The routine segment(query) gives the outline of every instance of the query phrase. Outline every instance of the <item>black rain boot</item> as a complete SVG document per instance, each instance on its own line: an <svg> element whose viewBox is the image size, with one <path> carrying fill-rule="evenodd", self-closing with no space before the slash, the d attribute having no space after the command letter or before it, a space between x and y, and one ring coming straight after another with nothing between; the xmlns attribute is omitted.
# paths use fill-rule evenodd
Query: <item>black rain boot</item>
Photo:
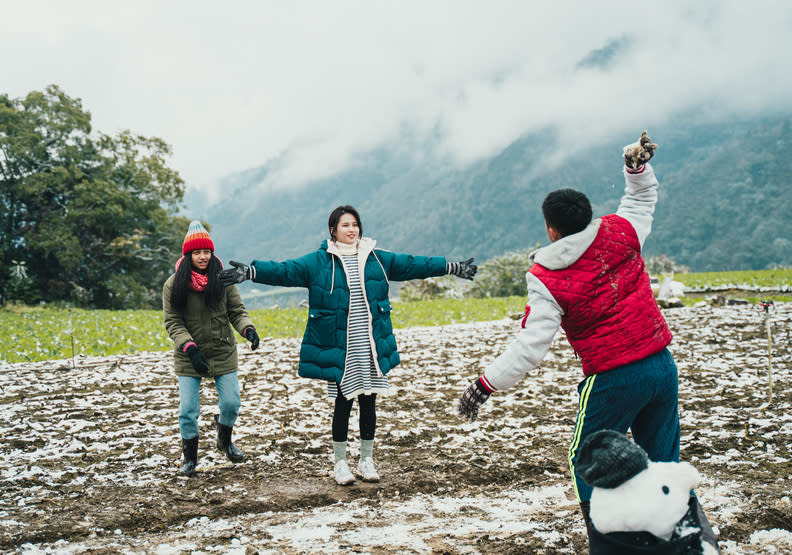
<svg viewBox="0 0 792 555"><path fill-rule="evenodd" d="M186 476L190 476L194 474L197 463L197 455L199 439L197 435L195 438L186 439L182 438L182 446L184 458L184 462L179 473Z"/></svg>
<svg viewBox="0 0 792 555"><path fill-rule="evenodd" d="M243 460L243 454L241 450L234 445L231 441L232 429L234 428L221 424L217 414L214 417L217 429L217 448L226 454L227 458L231 461L236 463Z"/></svg>

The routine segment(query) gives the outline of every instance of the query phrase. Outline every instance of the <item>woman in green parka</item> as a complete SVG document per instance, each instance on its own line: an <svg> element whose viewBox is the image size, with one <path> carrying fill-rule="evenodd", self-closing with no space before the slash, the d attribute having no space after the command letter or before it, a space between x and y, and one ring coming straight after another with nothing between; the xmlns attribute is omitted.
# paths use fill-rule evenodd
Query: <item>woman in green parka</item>
<svg viewBox="0 0 792 555"><path fill-rule="evenodd" d="M298 258L281 262L254 260L250 266L234 261L229 262L234 268L220 272L220 280L228 286L247 280L272 285L307 288L309 295L309 315L301 346L298 374L303 377L321 379L328 382L328 395L334 402L332 433L335 463L334 474L338 485L352 484L356 480L349 467L346 454L349 420L353 402L357 398L360 411L360 457L358 472L363 481L379 481L372 457L376 420L376 394L388 392L387 373L400 362L390 316L391 307L388 295L390 281L402 281L451 274L471 280L477 271L472 258L462 262L448 263L445 258L398 254L375 248L376 241L363 237L359 213L352 206L340 206L330 214L328 225L330 238L324 241L318 250Z"/></svg>
<svg viewBox="0 0 792 555"><path fill-rule="evenodd" d="M233 462L242 461L243 453L231 441L232 429L238 416L241 403L237 373L237 345L231 326L250 342L253 350L259 346L259 338L236 287L224 287L218 276L223 266L214 254L214 245L208 233L198 220L193 220L190 225L183 244L183 256L177 261L175 273L168 278L163 288L164 325L175 346L174 364L179 384L179 422L184 460L180 474L193 475L197 463L198 437L198 418L200 410L200 386L202 378L209 377L214 379L218 395L219 416L214 417L217 434L217 447Z"/></svg>

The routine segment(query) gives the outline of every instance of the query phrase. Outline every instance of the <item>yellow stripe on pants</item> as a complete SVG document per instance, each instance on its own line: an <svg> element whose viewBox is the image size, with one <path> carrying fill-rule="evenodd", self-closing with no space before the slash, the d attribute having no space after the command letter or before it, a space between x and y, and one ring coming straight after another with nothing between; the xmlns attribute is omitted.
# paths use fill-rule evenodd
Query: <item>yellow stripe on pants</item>
<svg viewBox="0 0 792 555"><path fill-rule="evenodd" d="M568 452L568 458L575 495L581 502L577 486L577 481L575 477L575 470L573 460L575 454L581 443L581 436L584 424L589 397L591 391L597 374L593 374L587 377L581 390L579 403L578 412L573 440Z"/></svg>

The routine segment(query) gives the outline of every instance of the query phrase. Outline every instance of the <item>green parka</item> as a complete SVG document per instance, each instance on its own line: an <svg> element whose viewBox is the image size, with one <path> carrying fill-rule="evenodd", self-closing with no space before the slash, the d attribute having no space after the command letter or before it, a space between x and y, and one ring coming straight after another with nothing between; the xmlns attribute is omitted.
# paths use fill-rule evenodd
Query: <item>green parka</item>
<svg viewBox="0 0 792 555"><path fill-rule="evenodd" d="M341 255L334 243L324 240L318 250L298 258L281 262L254 260L251 264L254 282L282 286L307 288L309 296L309 315L301 346L298 374L303 377L314 378L341 383L345 367L350 293ZM376 367L383 375L400 363L390 315L389 281L400 281L446 275L446 259L442 257L415 256L374 249L376 241L364 237L358 243L358 255L364 294L370 313L369 335L372 341L372 353Z"/></svg>
<svg viewBox="0 0 792 555"><path fill-rule="evenodd" d="M231 325L241 334L244 329L253 325L236 286L225 287L223 297L217 310L211 310L206 304L203 293L188 291L186 307L183 314L174 310L171 306L171 296L175 274L172 274L163 286L163 302L164 322L168 335L175 345L174 354L175 371L177 375L200 377L193 368L189 356L183 352L183 347L192 340L209 360L210 366L209 376L213 377L236 371L238 367L237 344Z"/></svg>

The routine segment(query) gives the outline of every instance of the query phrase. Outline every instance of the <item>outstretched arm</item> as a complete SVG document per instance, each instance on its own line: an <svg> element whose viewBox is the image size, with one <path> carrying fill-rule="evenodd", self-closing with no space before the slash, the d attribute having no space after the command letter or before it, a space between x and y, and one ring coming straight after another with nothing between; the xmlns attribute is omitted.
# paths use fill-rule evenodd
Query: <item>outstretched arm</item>
<svg viewBox="0 0 792 555"><path fill-rule="evenodd" d="M309 265L304 257L288 260L282 262L254 260L249 266L233 260L229 262L232 267L219 272L219 278L226 287L249 280L259 283L291 287L308 287L310 280Z"/></svg>
<svg viewBox="0 0 792 555"><path fill-rule="evenodd" d="M485 379L496 390L504 390L512 387L541 362L546 355L560 326L563 312L545 286L533 274L529 273L526 276L528 287L529 299L517 337L500 356L496 358L484 372Z"/></svg>
<svg viewBox="0 0 792 555"><path fill-rule="evenodd" d="M529 272L526 276L529 298L520 330L516 338L496 360L486 369L481 377L473 381L463 393L458 404L458 411L461 416L472 421L476 419L479 409L493 391L509 389L519 381L531 370L537 366L546 355L560 326L563 311L543 284Z"/></svg>
<svg viewBox="0 0 792 555"><path fill-rule="evenodd" d="M387 268L386 274L389 280L396 281L405 281L413 279L420 279L451 274L463 279L472 280L478 270L473 258L457 262L448 262L444 257L432 257L394 253L388 251L376 250L375 254L383 265L383 269Z"/></svg>
<svg viewBox="0 0 792 555"><path fill-rule="evenodd" d="M396 253L384 250L376 249L374 254L382 265L387 277L391 281L404 281L445 275L447 272L446 259L442 257L433 257Z"/></svg>

